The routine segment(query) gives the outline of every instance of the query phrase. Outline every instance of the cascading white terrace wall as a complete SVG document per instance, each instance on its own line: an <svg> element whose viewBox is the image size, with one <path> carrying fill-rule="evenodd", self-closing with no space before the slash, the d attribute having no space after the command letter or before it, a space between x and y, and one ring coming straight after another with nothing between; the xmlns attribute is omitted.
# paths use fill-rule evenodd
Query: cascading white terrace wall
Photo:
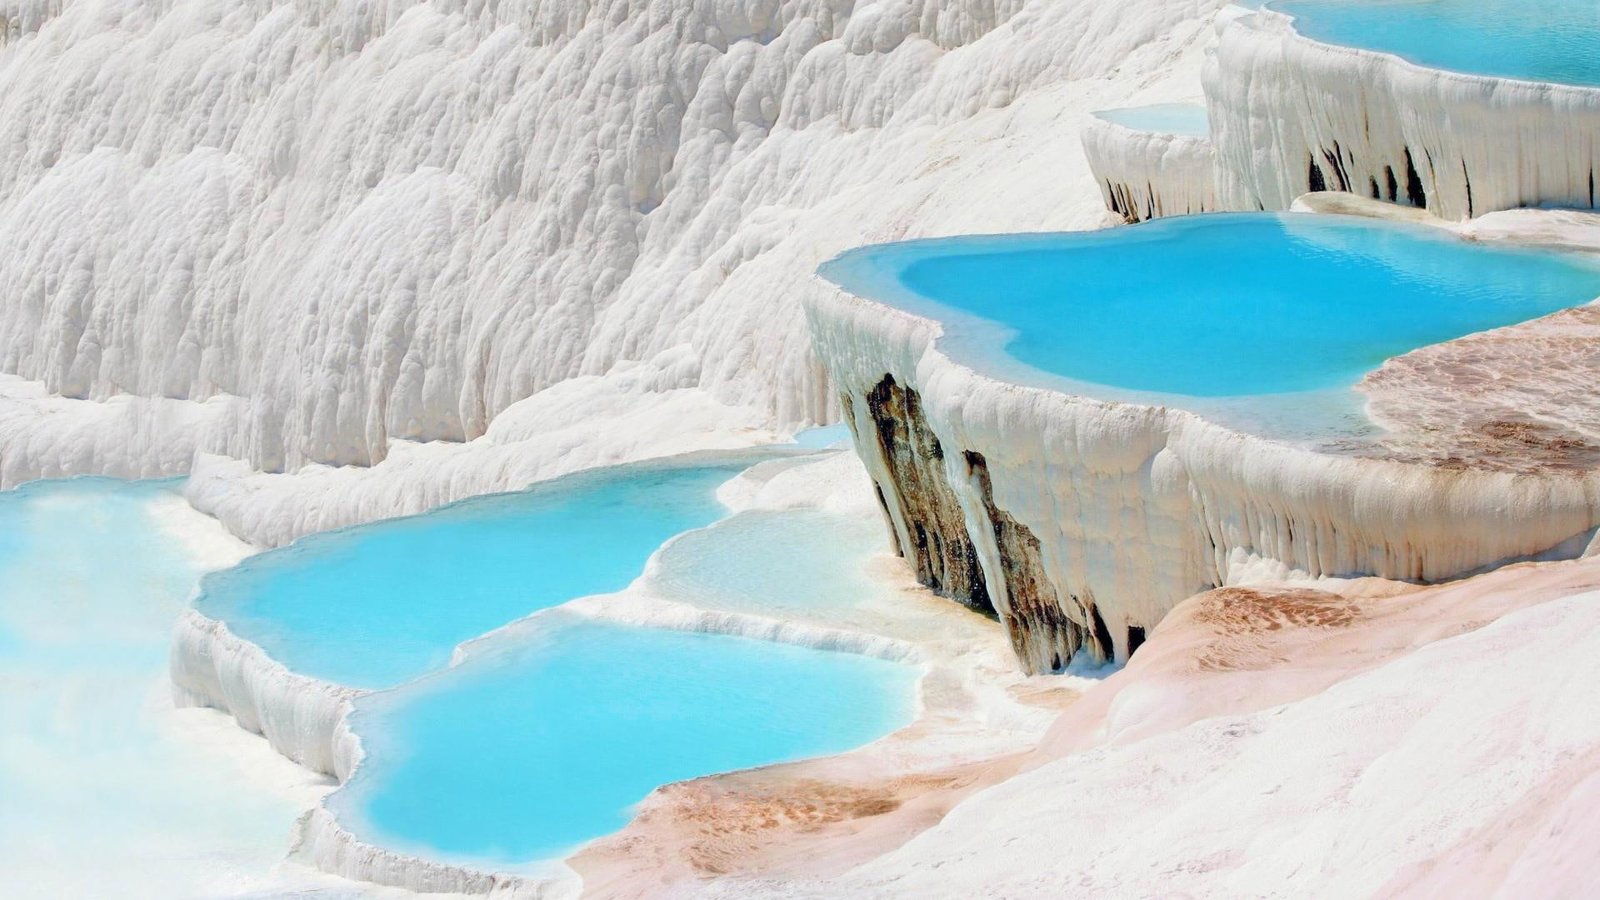
<svg viewBox="0 0 1600 900"><path fill-rule="evenodd" d="M1144 87L1191 78L1217 1L951 0L858 4L843 0L280 0L16 0L5 5L0 78L0 368L63 398L233 399L193 442L271 472L313 463L370 465L384 459L392 441L472 441L511 405L559 382L688 349L672 389L695 388L780 426L828 418L831 395L809 350L796 297L816 263L847 245L919 231L1073 226L1090 194L1074 151L1074 108L1123 98L1134 78ZM71 445L53 458L42 433L0 437L29 443L6 459L15 478L70 470L143 471L152 466L89 454L82 428L49 430ZM130 440L126 454L164 452Z"/></svg>
<svg viewBox="0 0 1600 900"><path fill-rule="evenodd" d="M1107 207L1130 223L1167 216L1216 211L1215 156L1208 138L1140 130L1094 117L1085 125L1082 135L1085 156L1099 186Z"/></svg>
<svg viewBox="0 0 1600 900"><path fill-rule="evenodd" d="M927 545L925 522L908 520L905 510L929 507L929 481L897 482L868 399L887 376L919 394L921 415L937 439L938 452L922 462L941 468L960 508L990 596L1027 670L1058 669L1081 642L1098 654L1127 657L1131 628L1152 629L1175 604L1203 590L1231 583L1247 561L1314 577L1372 575L1393 579L1435 581L1556 547L1579 554L1600 521L1600 475L1513 474L1328 455L1231 431L1183 411L1089 399L997 381L952 360L937 348L938 324L835 289L807 306L815 345L845 399L858 449L881 493L901 550ZM994 506L1037 539L1038 566L1007 552L968 453L982 454ZM1076 628L1040 628L1058 615ZM963 536L945 533L936 544L946 549Z"/></svg>
<svg viewBox="0 0 1600 900"><path fill-rule="evenodd" d="M355 764L343 723L353 701L366 692L294 673L255 644L237 636L222 622L189 608L175 626L169 665L175 703L181 707L210 707L231 715L243 729L263 736L275 751L308 769L344 780Z"/></svg>
<svg viewBox="0 0 1600 900"><path fill-rule="evenodd" d="M1287 209L1296 197L1313 190L1341 190L1424 207L1445 219L1460 220L1496 210L1542 205L1593 208L1599 198L1596 171L1600 166L1600 90L1450 73L1417 66L1392 55L1324 44L1298 35L1286 15L1267 11L1234 19L1222 29L1216 53L1205 69L1204 83L1218 161L1219 201L1225 210Z"/></svg>

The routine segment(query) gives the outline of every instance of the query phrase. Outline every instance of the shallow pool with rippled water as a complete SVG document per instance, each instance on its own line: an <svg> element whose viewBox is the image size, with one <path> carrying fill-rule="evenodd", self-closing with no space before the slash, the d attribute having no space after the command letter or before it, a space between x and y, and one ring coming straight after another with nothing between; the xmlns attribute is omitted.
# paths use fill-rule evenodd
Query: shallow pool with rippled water
<svg viewBox="0 0 1600 900"><path fill-rule="evenodd" d="M641 573L650 555L675 534L709 524L728 513L716 498L716 488L751 464L751 460L701 463L643 464L583 473L543 483L527 491L472 499L422 514L313 535L209 577L195 606L297 673L366 690L390 687L447 665L456 645L535 612L582 596L622 590Z"/></svg>
<svg viewBox="0 0 1600 900"><path fill-rule="evenodd" d="M1265 5L1294 17L1297 32L1322 42L1387 52L1428 67L1470 74L1600 87L1600 7L1592 0L1317 0L1279 0Z"/></svg>
<svg viewBox="0 0 1600 900"><path fill-rule="evenodd" d="M1138 131L1194 137L1205 137L1209 135L1208 111L1203 104L1191 103L1166 103L1152 105L1105 110L1094 113L1097 118Z"/></svg>

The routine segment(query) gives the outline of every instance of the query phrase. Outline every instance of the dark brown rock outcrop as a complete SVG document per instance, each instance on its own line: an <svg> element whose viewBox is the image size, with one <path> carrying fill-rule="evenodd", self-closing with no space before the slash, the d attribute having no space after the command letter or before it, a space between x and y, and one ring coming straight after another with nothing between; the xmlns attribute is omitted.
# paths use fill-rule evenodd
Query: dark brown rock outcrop
<svg viewBox="0 0 1600 900"><path fill-rule="evenodd" d="M887 374L866 396L867 409L874 425L874 438L891 484L877 484L879 497L887 511L892 503L907 533L897 549L912 563L919 581L937 592L985 613L995 613L983 573L959 503L945 473L943 448L924 418L918 393Z"/></svg>

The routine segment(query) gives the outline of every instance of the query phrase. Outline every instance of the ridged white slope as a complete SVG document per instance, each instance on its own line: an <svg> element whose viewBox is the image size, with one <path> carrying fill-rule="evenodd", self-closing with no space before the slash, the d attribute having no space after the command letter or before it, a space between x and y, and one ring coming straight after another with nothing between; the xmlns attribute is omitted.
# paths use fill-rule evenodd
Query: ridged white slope
<svg viewBox="0 0 1600 900"><path fill-rule="evenodd" d="M178 707L211 707L232 715L242 728L263 736L275 751L310 770L344 780L356 762L340 740L351 703L366 692L297 674L270 656L258 645L232 633L224 623L190 608L175 625L169 668L174 700Z"/></svg>
<svg viewBox="0 0 1600 900"><path fill-rule="evenodd" d="M1393 55L1324 44L1298 35L1286 15L1267 11L1236 18L1223 29L1217 52L1205 71L1205 89L1219 164L1219 195L1225 210L1287 209L1296 197L1312 190L1342 190L1426 207L1440 217L1456 220L1514 207L1546 205L1591 208L1597 205L1596 169L1600 167L1600 89L1450 73L1414 65Z"/></svg>
<svg viewBox="0 0 1600 900"><path fill-rule="evenodd" d="M1216 3L936 0L855 5L824 0L274 3L72 0L13 5L0 58L0 351L0 368L72 399L238 397L236 415L195 437L198 446L276 472L312 462L369 465L385 458L393 441L473 440L516 403L562 381L685 347L674 388L697 388L767 424L825 418L831 398L810 353L798 304L815 264L848 245L911 234L1099 224L1075 143L1080 111L1124 100L1131 86L1192 80ZM31 446L32 472L138 466ZM159 452L130 441L127 454Z"/></svg>

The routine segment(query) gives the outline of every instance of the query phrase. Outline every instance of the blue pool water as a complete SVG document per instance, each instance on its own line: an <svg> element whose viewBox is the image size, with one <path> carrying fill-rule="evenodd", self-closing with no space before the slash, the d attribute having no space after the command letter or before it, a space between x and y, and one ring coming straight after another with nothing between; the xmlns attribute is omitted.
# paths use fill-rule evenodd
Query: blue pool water
<svg viewBox="0 0 1600 900"><path fill-rule="evenodd" d="M360 701L351 721L369 754L349 783L328 801L339 820L365 839L392 848L505 865L562 857L583 842L624 826L634 805L660 784L698 776L853 749L910 721L915 712L916 667L863 657L723 636L634 628L574 619L554 622L541 636L488 649L457 668Z"/></svg>
<svg viewBox="0 0 1600 900"><path fill-rule="evenodd" d="M1385 51L1425 66L1465 73L1600 87L1600 7L1592 0L1280 0L1265 5L1295 17L1295 29L1307 37L1327 43Z"/></svg>
<svg viewBox="0 0 1600 900"><path fill-rule="evenodd" d="M747 460L709 464L628 466L562 478L528 491L474 499L420 515L311 536L209 577L196 606L298 673L368 690L395 685L447 664L454 646L533 612L580 596L621 590L642 572L648 557L672 535L709 524L727 512L715 498L715 488L751 463Z"/></svg>
<svg viewBox="0 0 1600 900"><path fill-rule="evenodd" d="M173 710L165 674L171 629L201 574L201 565L163 525L157 510L183 505L174 483L78 479L34 483L0 494L0 894L11 900L72 897L178 898L223 896L266 885L283 856L285 839L301 808L272 792L220 748L195 746L192 729L218 716L213 711Z"/></svg>
<svg viewBox="0 0 1600 900"><path fill-rule="evenodd" d="M1105 387L1173 397L1229 398L1346 388L1386 359L1420 347L1547 314L1600 297L1600 264L1590 257L1470 244L1433 229L1350 217L1264 213L1180 217L1100 232L951 238L853 249L823 266L820 274L854 293L882 300L945 321L947 349L978 366L1046 374L1090 395Z"/></svg>
<svg viewBox="0 0 1600 900"><path fill-rule="evenodd" d="M1094 114L1099 118L1134 130L1194 137L1205 137L1209 135L1208 110L1201 104L1170 103L1099 111Z"/></svg>

